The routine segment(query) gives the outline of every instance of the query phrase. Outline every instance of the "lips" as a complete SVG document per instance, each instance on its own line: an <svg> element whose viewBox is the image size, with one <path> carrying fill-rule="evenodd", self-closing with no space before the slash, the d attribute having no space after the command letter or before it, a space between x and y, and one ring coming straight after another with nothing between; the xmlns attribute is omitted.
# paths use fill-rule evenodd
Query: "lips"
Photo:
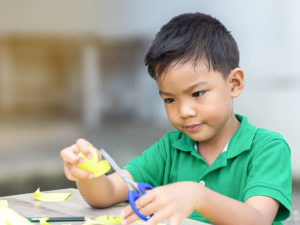
<svg viewBox="0 0 300 225"><path fill-rule="evenodd" d="M189 132L195 132L199 130L202 126L204 124L194 124L190 125L184 126L184 129L188 131Z"/></svg>

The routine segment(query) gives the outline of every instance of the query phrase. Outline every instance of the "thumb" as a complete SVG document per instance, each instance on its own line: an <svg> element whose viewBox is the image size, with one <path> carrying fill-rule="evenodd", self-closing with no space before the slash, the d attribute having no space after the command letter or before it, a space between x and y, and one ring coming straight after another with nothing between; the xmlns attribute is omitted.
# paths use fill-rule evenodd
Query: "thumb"
<svg viewBox="0 0 300 225"><path fill-rule="evenodd" d="M78 139L76 142L76 146L80 152L81 152L88 158L92 158L92 154L89 148L92 146L94 146L86 140L81 138L82 139Z"/></svg>

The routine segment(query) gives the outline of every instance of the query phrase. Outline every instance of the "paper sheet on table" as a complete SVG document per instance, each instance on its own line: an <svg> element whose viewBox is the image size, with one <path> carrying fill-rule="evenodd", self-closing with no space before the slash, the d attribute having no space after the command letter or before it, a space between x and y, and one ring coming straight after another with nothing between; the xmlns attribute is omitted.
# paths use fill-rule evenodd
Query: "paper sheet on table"
<svg viewBox="0 0 300 225"><path fill-rule="evenodd" d="M27 219L20 215L16 212L13 209L9 208L8 204L6 200L2 200L0 206L0 225L34 225L34 224L27 220Z"/></svg>
<svg viewBox="0 0 300 225"><path fill-rule="evenodd" d="M94 147L89 147L89 151L90 150L92 154L92 158L90 159L87 158L84 154L80 152L78 155L79 156L84 159L83 163L77 164L77 167L83 170L88 172L92 172L94 175L94 177L98 177L104 174L109 171L111 167L110 166L107 160L105 160L97 161L99 160L98 156L97 151Z"/></svg>
<svg viewBox="0 0 300 225"><path fill-rule="evenodd" d="M69 197L70 199L71 193L54 193L56 192L50 193L44 193L40 192L40 188L38 188L33 194L34 198L40 201L49 202L61 202L66 201Z"/></svg>

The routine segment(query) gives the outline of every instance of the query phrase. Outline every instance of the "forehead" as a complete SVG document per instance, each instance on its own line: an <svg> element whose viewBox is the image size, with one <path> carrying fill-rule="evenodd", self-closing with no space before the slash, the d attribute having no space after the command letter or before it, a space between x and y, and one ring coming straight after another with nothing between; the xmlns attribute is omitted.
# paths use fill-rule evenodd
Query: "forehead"
<svg viewBox="0 0 300 225"><path fill-rule="evenodd" d="M167 68L163 72L156 80L158 85L160 89L165 88L171 87L175 85L184 87L185 86L189 86L199 82L204 83L208 83L208 84L212 83L219 82L220 79L224 80L222 74L219 72L208 68L207 64L201 61L195 65L194 63L190 62L180 63L182 62L176 62L172 64Z"/></svg>

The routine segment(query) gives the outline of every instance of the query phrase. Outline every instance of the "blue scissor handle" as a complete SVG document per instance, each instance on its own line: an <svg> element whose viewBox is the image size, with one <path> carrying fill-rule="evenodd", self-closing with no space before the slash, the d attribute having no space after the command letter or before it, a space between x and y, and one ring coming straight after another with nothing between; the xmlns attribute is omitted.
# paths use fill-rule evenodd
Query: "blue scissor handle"
<svg viewBox="0 0 300 225"><path fill-rule="evenodd" d="M142 196L138 193L138 192L134 190L130 190L128 193L128 199L131 206L133 210L136 214L138 216L143 220L146 221L148 220L148 218L139 212L137 208L136 209L135 200L136 200ZM146 194L146 192L144 191L149 190L154 188L150 185L146 183L137 183L138 188L142 195Z"/></svg>
<svg viewBox="0 0 300 225"><path fill-rule="evenodd" d="M138 190L142 193L142 195L146 194L146 190L150 190L154 188L149 184L140 182L141 183L137 183Z"/></svg>

